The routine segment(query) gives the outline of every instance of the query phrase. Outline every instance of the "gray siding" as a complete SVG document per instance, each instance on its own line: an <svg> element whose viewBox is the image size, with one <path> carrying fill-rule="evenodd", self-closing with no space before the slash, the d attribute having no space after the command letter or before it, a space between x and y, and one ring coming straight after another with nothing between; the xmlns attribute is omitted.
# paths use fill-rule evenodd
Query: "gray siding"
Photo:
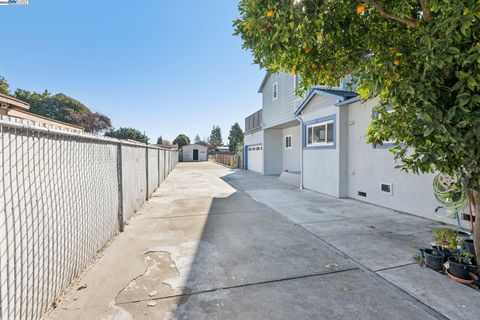
<svg viewBox="0 0 480 320"><path fill-rule="evenodd" d="M265 83L263 89L263 120L264 128L269 128L294 120L294 101L302 98L294 94L294 76L287 73L279 73L277 74L271 74ZM273 101L273 87L274 83L278 83L278 98Z"/></svg>

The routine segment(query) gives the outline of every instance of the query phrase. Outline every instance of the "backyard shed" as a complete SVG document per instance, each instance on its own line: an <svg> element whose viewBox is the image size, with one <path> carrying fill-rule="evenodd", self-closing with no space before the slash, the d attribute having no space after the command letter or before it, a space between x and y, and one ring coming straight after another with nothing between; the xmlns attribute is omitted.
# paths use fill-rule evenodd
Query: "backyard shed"
<svg viewBox="0 0 480 320"><path fill-rule="evenodd" d="M207 153L208 147L206 146L201 145L197 144L189 144L191 145L186 145L181 148L180 155L180 161L186 162L199 161L207 161Z"/></svg>

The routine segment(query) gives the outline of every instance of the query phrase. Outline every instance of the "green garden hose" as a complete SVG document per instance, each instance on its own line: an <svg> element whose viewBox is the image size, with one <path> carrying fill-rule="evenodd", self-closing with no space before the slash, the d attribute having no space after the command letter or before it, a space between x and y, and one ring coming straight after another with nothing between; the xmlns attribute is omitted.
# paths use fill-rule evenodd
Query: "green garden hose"
<svg viewBox="0 0 480 320"><path fill-rule="evenodd" d="M462 229L460 225L460 215L459 211L466 207L468 203L465 186L462 179L457 176L453 177L440 173L434 178L433 183L434 195L436 200L442 205L435 210L436 216L445 217L456 218L457 222L458 228ZM445 211L439 210L445 207Z"/></svg>

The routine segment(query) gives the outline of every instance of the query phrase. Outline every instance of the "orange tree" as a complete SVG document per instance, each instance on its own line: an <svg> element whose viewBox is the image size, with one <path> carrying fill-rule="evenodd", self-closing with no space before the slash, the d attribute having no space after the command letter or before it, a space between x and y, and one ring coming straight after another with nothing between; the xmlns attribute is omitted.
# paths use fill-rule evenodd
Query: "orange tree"
<svg viewBox="0 0 480 320"><path fill-rule="evenodd" d="M359 94L365 99L378 97L380 101L376 111L381 117L373 119L368 131L369 142L396 141L391 150L396 158L401 160L400 169L417 173L439 171L448 175L460 177L475 210L476 218L480 220L480 25L480 1L475 0L246 0L240 0L239 7L240 17L234 21L235 34L243 38L243 46L253 54L254 61L271 72L288 71L301 75L301 88L305 89L315 84L335 85L341 77L352 75ZM475 246L477 257L480 257L480 223L476 222L475 231ZM387 112L387 106L395 112Z"/></svg>

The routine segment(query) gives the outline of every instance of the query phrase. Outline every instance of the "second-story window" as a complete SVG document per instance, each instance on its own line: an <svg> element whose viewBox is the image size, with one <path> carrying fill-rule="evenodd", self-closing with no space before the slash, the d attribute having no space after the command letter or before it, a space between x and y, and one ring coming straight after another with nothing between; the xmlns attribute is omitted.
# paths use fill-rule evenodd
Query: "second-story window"
<svg viewBox="0 0 480 320"><path fill-rule="evenodd" d="M278 84L277 82L273 84L272 96L272 100L276 100L278 97Z"/></svg>

